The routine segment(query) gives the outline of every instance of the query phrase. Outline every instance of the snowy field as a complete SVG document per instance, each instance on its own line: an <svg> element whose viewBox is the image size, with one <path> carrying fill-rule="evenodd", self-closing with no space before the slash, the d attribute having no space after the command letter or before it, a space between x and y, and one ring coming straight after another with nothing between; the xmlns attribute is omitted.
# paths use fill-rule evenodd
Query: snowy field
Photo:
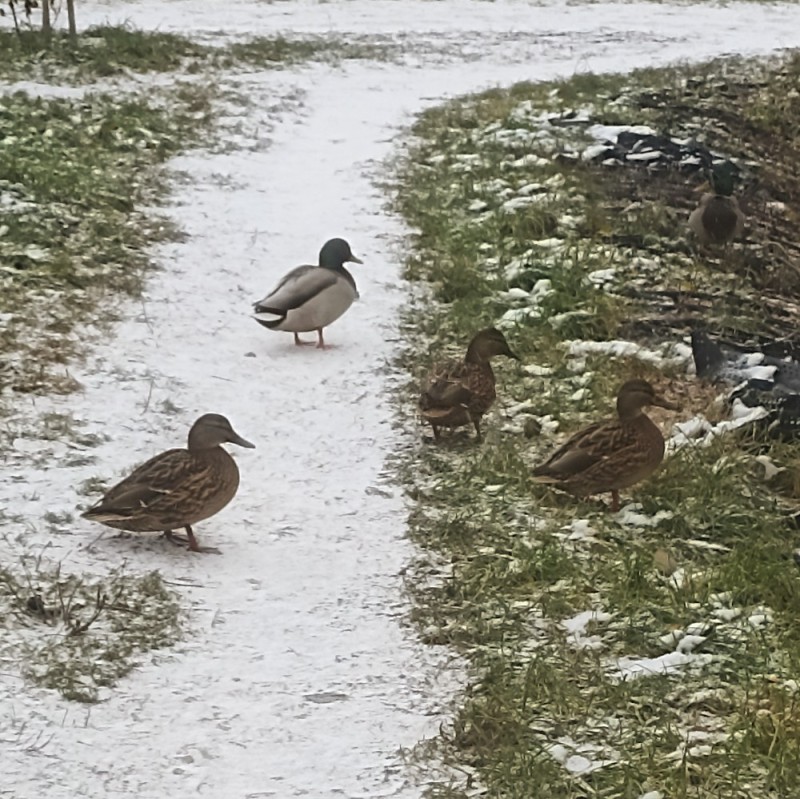
<svg viewBox="0 0 800 799"><path fill-rule="evenodd" d="M141 303L129 303L112 340L94 350L85 366L70 368L85 390L65 398L23 400L11 425L21 432L35 427L34 418L53 412L75 416L83 432L107 435L92 466L62 467L73 451L65 443L19 436L0 473L0 509L25 515L34 531L31 536L68 570L106 570L126 561L132 571L159 569L182 594L193 633L183 644L137 669L96 706L80 706L23 682L13 669L0 672L0 795L36 799L71 797L348 797L419 797L421 780L405 767L400 751L437 732L460 680L447 652L422 646L401 622L408 610L399 573L414 555L404 536L406 506L387 469L386 459L419 431L394 429L391 391L398 381L390 364L400 344L396 321L406 293L400 274L405 233L376 184L415 113L449 96L521 80L547 79L580 71L621 70L730 53L755 54L800 44L800 6L532 5L520 1L343 0L339 2L146 2L79 4L79 23L120 22L223 41L227 36L324 33L401 37L406 51L401 63L351 62L340 68L316 65L237 78L253 103L242 122L241 147L225 154L194 152L173 163L188 178L176 186L169 212L188 237L155 253L164 270L153 277ZM169 446L183 446L190 423L203 412L222 412L257 449L233 451L243 476L238 497L220 515L196 527L200 543L221 548L222 555L193 555L154 536L120 537L82 520L64 525L60 534L46 531L45 513L71 513L86 500L75 488L91 476L121 477L131 465ZM332 350L293 347L291 335L267 332L248 317L251 306L293 265L315 260L320 245L331 236L345 236L365 265L352 267L362 299L325 333Z"/></svg>

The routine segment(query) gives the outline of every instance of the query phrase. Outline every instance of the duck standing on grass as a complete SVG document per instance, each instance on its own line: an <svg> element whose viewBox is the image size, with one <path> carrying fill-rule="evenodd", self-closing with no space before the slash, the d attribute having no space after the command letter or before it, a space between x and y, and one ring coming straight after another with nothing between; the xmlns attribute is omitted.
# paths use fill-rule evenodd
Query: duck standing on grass
<svg viewBox="0 0 800 799"><path fill-rule="evenodd" d="M193 552L217 552L214 548L200 547L192 531L192 525L210 517L226 506L236 494L239 483L239 472L234 459L219 445L226 441L249 449L255 446L237 434L226 417L216 414L205 414L196 421L189 432L187 449L170 449L152 458L137 468L126 478L110 489L100 501L81 515L114 528L134 532L163 532L170 541L187 544ZM182 527L187 531L186 539L174 535L173 530Z"/></svg>
<svg viewBox="0 0 800 799"><path fill-rule="evenodd" d="M643 412L643 408L653 405L676 411L678 407L657 395L649 383L641 379L632 379L623 384L617 395L617 418L594 423L572 436L543 463L533 469L532 473L536 481L550 483L578 497L584 497L611 491L612 499L611 511L619 511L619 491L641 481L654 472L663 460L665 444L661 431Z"/></svg>
<svg viewBox="0 0 800 799"><path fill-rule="evenodd" d="M340 317L359 296L354 279L344 266L344 262L364 263L352 253L348 242L340 238L334 238L324 244L319 254L319 266L307 265L299 266L287 273L269 295L254 304L256 321L269 329L293 332L296 345L312 344L300 339L298 333L316 331L318 335L317 348L326 349L322 330Z"/></svg>
<svg viewBox="0 0 800 799"><path fill-rule="evenodd" d="M699 205L689 216L688 225L701 245L725 245L742 234L744 223L744 216L737 201L732 195L734 187L734 166L729 160L716 165L710 172L709 183L714 192L704 194Z"/></svg>
<svg viewBox="0 0 800 799"><path fill-rule="evenodd" d="M439 427L458 427L472 423L475 428L478 442L482 440L480 420L496 399L495 377L489 361L493 356L502 355L517 360L521 360L510 348L503 334L495 328L487 328L477 333L471 341L463 361L453 360L435 364L425 380L419 401L422 418L431 425L436 441L440 436Z"/></svg>

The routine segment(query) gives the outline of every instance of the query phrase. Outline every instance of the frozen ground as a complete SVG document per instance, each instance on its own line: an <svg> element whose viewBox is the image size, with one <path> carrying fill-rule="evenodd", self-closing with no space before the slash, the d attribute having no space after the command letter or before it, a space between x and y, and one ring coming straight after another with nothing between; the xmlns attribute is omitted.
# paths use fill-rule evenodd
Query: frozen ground
<svg viewBox="0 0 800 799"><path fill-rule="evenodd" d="M530 6L521 2L358 0L333 2L218 2L79 3L80 24L109 20L224 39L226 34L327 32L401 36L408 52L402 64L356 62L337 69L319 66L249 76L244 84L253 104L242 124L241 149L225 154L192 153L174 164L190 178L176 187L171 214L189 235L186 241L157 251L165 270L153 278L142 304L130 304L113 340L97 348L86 366L72 370L86 391L67 398L33 401L10 422L20 433L3 465L0 507L28 518L35 539L69 570L105 570L126 560L132 570L160 569L183 593L195 632L184 644L134 672L98 706L85 708L23 683L7 665L0 674L0 794L27 799L122 796L150 797L419 797L422 787L405 768L398 750L436 732L458 680L444 652L424 647L399 623L407 609L398 574L414 555L404 536L405 502L386 474L385 459L415 432L393 429L390 361L398 346L397 315L405 294L399 275L404 231L373 182L414 113L446 96L522 79L543 79L580 70L622 69L731 52L752 53L800 44L800 6L732 5L716 8L661 5ZM118 478L130 465L168 446L181 445L192 419L205 411L223 412L258 449L235 451L243 475L239 497L221 514L196 528L201 543L222 548L222 555L195 556L153 537L119 538L81 520L52 531L44 521L45 512L70 512L85 500L75 490L84 479L99 474ZM333 235L345 236L366 263L353 269L363 298L326 334L333 350L295 349L290 335L268 333L248 318L250 302L261 297L287 268L314 258L322 241ZM87 432L108 434L92 466L66 468L58 464L72 452L65 444L30 437L37 417L49 411L73 415ZM285 97L296 98L277 118L272 110Z"/></svg>

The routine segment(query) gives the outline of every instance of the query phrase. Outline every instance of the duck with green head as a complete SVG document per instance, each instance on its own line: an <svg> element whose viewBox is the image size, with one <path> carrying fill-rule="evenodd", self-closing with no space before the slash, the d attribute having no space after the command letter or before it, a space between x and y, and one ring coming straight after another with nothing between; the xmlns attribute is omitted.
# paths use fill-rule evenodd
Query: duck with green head
<svg viewBox="0 0 800 799"><path fill-rule="evenodd" d="M643 411L645 407L654 405L673 410L678 408L659 395L646 380L633 379L624 383L619 390L616 402L617 416L592 424L573 435L544 462L534 468L532 473L535 481L551 483L575 496L582 497L608 492L612 495L612 511L619 511L619 491L635 484L652 474L664 459L665 443L661 431Z"/></svg>
<svg viewBox="0 0 800 799"><path fill-rule="evenodd" d="M474 426L478 442L482 440L480 424L482 418L496 399L495 378L490 362L491 357L502 355L519 361L518 356L511 350L503 334L495 328L486 328L472 338L463 361L451 360L435 364L424 381L419 403L422 418L431 425L436 441L440 436L440 427L452 428L470 424Z"/></svg>
<svg viewBox="0 0 800 799"><path fill-rule="evenodd" d="M364 263L352 253L348 242L340 238L335 238L326 242L320 251L318 265L301 265L288 272L268 295L254 304L256 321L268 329L293 332L296 345L311 344L299 338L298 333L316 331L318 335L317 348L326 349L322 330L340 317L359 296L354 278L344 266L345 262Z"/></svg>
<svg viewBox="0 0 800 799"><path fill-rule="evenodd" d="M170 541L188 544L189 549L195 552L217 552L214 548L199 547L191 526L216 514L232 500L239 486L239 472L235 461L220 445L227 442L251 449L254 445L237 434L226 417L218 414L205 414L196 420L189 432L187 449L171 449L155 456L138 467L127 477L106 492L101 500L81 515L116 529L134 532L163 532ZM184 528L187 535L185 540L174 534L175 528Z"/></svg>
<svg viewBox="0 0 800 799"><path fill-rule="evenodd" d="M730 161L724 161L714 166L709 173L709 182L712 192L704 194L699 205L689 216L688 225L701 245L725 245L742 234L744 223L744 216L736 199L732 195L734 189L735 167Z"/></svg>

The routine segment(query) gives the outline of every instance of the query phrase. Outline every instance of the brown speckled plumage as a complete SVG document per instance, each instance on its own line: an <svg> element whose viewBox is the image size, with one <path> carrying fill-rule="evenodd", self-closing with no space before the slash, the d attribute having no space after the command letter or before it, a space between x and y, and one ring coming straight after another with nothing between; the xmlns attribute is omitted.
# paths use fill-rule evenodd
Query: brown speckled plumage
<svg viewBox="0 0 800 799"><path fill-rule="evenodd" d="M735 198L711 193L703 194L700 205L690 215L688 225L702 245L721 245L726 244L742 234L744 223L744 216Z"/></svg>
<svg viewBox="0 0 800 799"><path fill-rule="evenodd" d="M100 501L82 515L114 528L135 532L149 532L164 531L171 539L174 528L185 528L190 549L201 552L190 526L217 513L233 499L239 486L239 471L233 458L219 445L226 441L250 448L255 446L237 435L226 418L217 414L206 414L198 419L190 430L187 449L171 449L157 455L138 467L126 478L110 489Z"/></svg>
<svg viewBox="0 0 800 799"><path fill-rule="evenodd" d="M451 428L473 423L479 442L481 439L480 420L496 399L495 378L489 359L496 355L503 355L518 360L518 356L511 351L503 334L493 327L478 332L472 340L463 361L447 361L434 365L424 382L419 402L422 418L431 425L435 439L439 438L439 427Z"/></svg>
<svg viewBox="0 0 800 799"><path fill-rule="evenodd" d="M630 487L653 473L663 460L665 443L660 430L641 410L650 404L672 409L676 407L656 394L650 384L643 380L635 379L626 382L620 389L617 399L617 418L605 420L588 426L571 437L544 462L533 470L534 478L542 482L549 482L579 497L608 492L612 492L612 510L619 510L619 490Z"/></svg>

